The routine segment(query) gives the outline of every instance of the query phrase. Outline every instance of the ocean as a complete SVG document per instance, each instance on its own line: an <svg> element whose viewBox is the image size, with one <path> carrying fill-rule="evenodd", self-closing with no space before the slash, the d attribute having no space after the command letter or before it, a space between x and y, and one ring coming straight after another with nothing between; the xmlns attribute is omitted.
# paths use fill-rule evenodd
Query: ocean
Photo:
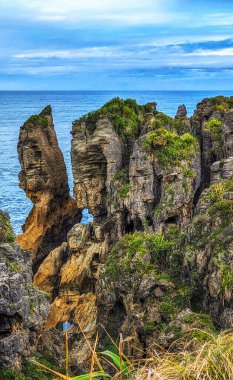
<svg viewBox="0 0 233 380"><path fill-rule="evenodd" d="M18 187L18 174L20 170L17 153L17 145L20 125L21 126L30 115L39 113L46 105L51 104L53 111L54 123L58 138L60 147L64 155L68 173L71 192L73 192L72 173L70 156L71 134L72 121L87 113L100 107L109 100L117 96L123 98L134 98L139 104L143 104L153 101L157 102L157 109L171 116L175 116L178 105L186 104L188 115L192 115L197 103L204 98L219 95L232 96L233 92L225 91L129 91L99 91L95 92L85 91L45 91L41 92L5 91L0 91L0 139L1 143L0 156L0 209L9 213L14 230L16 234L21 233L21 227L25 220L32 206L31 202L26 197L24 191ZM84 212L83 222L87 222L88 218L87 212Z"/></svg>

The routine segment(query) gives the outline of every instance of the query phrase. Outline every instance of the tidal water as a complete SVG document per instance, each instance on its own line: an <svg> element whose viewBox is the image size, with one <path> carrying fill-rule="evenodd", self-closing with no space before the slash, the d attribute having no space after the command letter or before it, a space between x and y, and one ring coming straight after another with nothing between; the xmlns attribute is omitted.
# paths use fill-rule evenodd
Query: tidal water
<svg viewBox="0 0 233 380"><path fill-rule="evenodd" d="M71 192L73 192L72 173L70 156L71 132L72 121L78 118L86 113L99 108L106 102L114 97L118 96L125 99L129 97L135 99L140 104L144 104L151 101L156 101L158 110L166 113L173 117L176 113L177 107L181 104L185 104L188 110L188 114L192 115L197 103L206 97L218 95L224 95L228 96L233 95L233 92L225 91L218 92L206 91L197 91L193 92L185 91L144 91L140 92L129 91L125 92L117 91L112 92L108 91L88 92L79 91L65 92L61 91L25 92L20 91L10 92L0 91L0 203L0 209L6 211L10 214L12 224L16 234L21 233L21 227L32 206L30 201L26 197L24 191L18 187L18 174L20 170L17 154L17 144L20 127L31 114L37 114L49 103L52 107L55 127L61 149L64 155L68 173ZM88 215L85 211L83 221L88 221Z"/></svg>

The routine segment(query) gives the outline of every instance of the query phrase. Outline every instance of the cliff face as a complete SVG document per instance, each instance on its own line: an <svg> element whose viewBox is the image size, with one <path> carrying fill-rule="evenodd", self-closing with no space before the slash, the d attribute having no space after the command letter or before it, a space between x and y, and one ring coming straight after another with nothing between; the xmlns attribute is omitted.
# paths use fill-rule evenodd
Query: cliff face
<svg viewBox="0 0 233 380"><path fill-rule="evenodd" d="M77 209L87 208L94 216L94 222L89 225L75 224L69 231L66 242L50 252L40 266L35 276L35 284L54 295L46 325L45 343L51 331L61 322L70 321L74 326L73 332L78 336L80 325L90 340L94 339L97 329L102 325L115 339L121 331L131 350L151 348L155 342L167 347L175 339L185 333L190 326L205 328L215 323L215 327L230 327L233 319L232 301L233 291L232 242L233 216L233 160L232 156L233 138L233 98L218 97L203 100L197 107L193 117L189 119L184 106L180 107L174 119L156 110L156 104L152 103L142 106L131 100L114 99L99 110L83 117L73 123L72 162ZM79 339L74 339L75 343L71 347L72 363L81 363L88 354L88 346ZM100 344L105 345L102 332ZM211 322L206 326L205 320Z"/></svg>
<svg viewBox="0 0 233 380"><path fill-rule="evenodd" d="M17 241L23 249L33 251L33 263L36 268L50 250L66 240L67 233L79 216L74 200L70 197L66 169L63 156L59 148L52 117L50 105L42 111L40 115L34 115L29 118L20 129L18 148L19 159L22 169L19 175L20 182L20 186L34 205L23 227L23 234L17 237Z"/></svg>
<svg viewBox="0 0 233 380"><path fill-rule="evenodd" d="M1 233L0 242L0 292L1 296L0 307L0 367L5 366L20 370L23 360L29 356L31 352L35 347L48 313L48 302L43 293L35 288L32 283L31 259L28 252L21 251L19 247L13 243L14 239L10 225L9 220L5 214L0 213L0 229Z"/></svg>

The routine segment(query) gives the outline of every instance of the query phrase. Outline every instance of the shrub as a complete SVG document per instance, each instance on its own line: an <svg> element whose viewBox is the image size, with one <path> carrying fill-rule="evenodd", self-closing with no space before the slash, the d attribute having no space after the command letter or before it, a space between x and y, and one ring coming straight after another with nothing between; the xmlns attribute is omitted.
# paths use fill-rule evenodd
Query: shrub
<svg viewBox="0 0 233 380"><path fill-rule="evenodd" d="M120 199L125 199L127 196L130 190L130 184L128 183L124 184L122 184L119 188L117 192L118 195Z"/></svg>
<svg viewBox="0 0 233 380"><path fill-rule="evenodd" d="M212 134L214 138L221 142L222 142L223 139L222 134L222 122L219 120L215 118L212 118L210 121L205 124L204 129Z"/></svg>
<svg viewBox="0 0 233 380"><path fill-rule="evenodd" d="M189 160L193 157L197 150L198 144L196 138L191 135L187 133L181 136L173 132L171 132L163 128L161 128L152 132L146 136L143 147L145 151L152 155L157 157L160 162L165 165L170 165L179 164L183 160Z"/></svg>
<svg viewBox="0 0 233 380"><path fill-rule="evenodd" d="M98 110L91 112L86 115L82 116L79 120L74 123L74 132L78 128L81 122L85 122L89 130L89 134L94 132L96 123L100 117L107 117L111 120L116 131L123 139L127 137L133 137L137 136L138 132L138 128L142 121L144 116L149 110L152 112L154 111L154 106L150 104L144 105L145 106L138 105L136 101L132 99L123 100L118 97L111 100Z"/></svg>
<svg viewBox="0 0 233 380"><path fill-rule="evenodd" d="M183 171L184 178L185 177L190 178L194 178L195 176L196 175L194 170L190 168L186 167L188 168L184 168Z"/></svg>
<svg viewBox="0 0 233 380"><path fill-rule="evenodd" d="M125 234L112 250L109 255L106 267L106 274L115 279L124 274L129 274L137 272L145 273L153 273L156 275L163 272L163 270L166 266L167 256L171 249L173 242L168 240L163 234L152 234L143 232L137 232L132 234ZM151 263L146 263L143 259L146 253L151 254Z"/></svg>
<svg viewBox="0 0 233 380"><path fill-rule="evenodd" d="M0 213L0 241L5 241L9 243L13 243L15 239L12 228L10 222L8 218L8 215L1 212Z"/></svg>

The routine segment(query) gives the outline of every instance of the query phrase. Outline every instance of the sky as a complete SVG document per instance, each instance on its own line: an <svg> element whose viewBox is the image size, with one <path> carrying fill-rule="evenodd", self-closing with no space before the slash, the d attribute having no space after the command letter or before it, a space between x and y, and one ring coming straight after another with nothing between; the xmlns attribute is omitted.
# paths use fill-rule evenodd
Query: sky
<svg viewBox="0 0 233 380"><path fill-rule="evenodd" d="M233 90L233 0L94 0L0 0L0 90L206 90Z"/></svg>

